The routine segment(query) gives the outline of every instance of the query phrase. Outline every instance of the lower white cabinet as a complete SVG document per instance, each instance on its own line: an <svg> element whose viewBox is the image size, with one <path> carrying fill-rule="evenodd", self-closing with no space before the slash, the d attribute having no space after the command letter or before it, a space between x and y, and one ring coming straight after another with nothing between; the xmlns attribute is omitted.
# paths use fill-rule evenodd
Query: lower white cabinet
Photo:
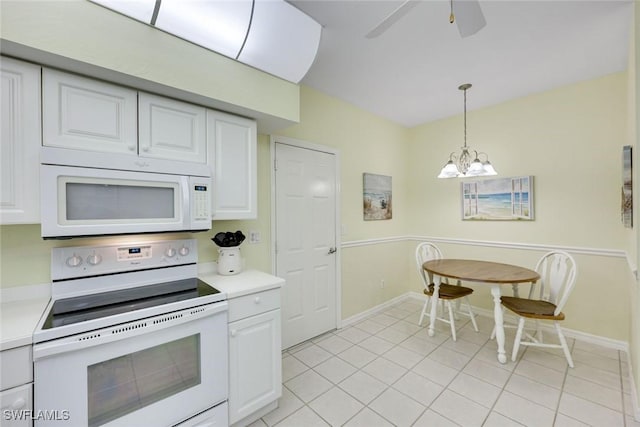
<svg viewBox="0 0 640 427"><path fill-rule="evenodd" d="M32 418L33 412L33 372L32 349L31 345L4 350L0 354L0 424L4 427L25 427L34 425Z"/></svg>
<svg viewBox="0 0 640 427"><path fill-rule="evenodd" d="M229 300L229 414L229 423L240 425L254 421L248 417L266 406L275 402L282 395L281 333L280 289L273 289Z"/></svg>
<svg viewBox="0 0 640 427"><path fill-rule="evenodd" d="M33 425L32 417L33 399L33 385L31 383L5 390L0 392L0 424L4 427L25 427Z"/></svg>

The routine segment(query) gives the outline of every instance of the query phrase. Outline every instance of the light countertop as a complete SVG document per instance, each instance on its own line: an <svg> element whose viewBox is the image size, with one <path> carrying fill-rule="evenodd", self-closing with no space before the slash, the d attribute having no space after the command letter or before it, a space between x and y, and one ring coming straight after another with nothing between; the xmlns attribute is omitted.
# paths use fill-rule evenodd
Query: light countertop
<svg viewBox="0 0 640 427"><path fill-rule="evenodd" d="M5 350L26 345L31 345L33 333L37 324L45 310L49 301L49 297L44 298L37 298L4 302L0 306L0 350Z"/></svg>
<svg viewBox="0 0 640 427"><path fill-rule="evenodd" d="M284 279L256 270L247 270L234 275L227 276L216 274L215 267L215 263L207 263L203 264L199 264L199 278L222 292L226 292L228 300L234 298L266 290L282 287L285 283Z"/></svg>

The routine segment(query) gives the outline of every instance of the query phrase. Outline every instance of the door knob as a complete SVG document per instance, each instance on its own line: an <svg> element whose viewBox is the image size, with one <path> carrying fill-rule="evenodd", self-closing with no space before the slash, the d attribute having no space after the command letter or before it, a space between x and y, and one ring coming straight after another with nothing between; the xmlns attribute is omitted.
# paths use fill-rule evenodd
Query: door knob
<svg viewBox="0 0 640 427"><path fill-rule="evenodd" d="M337 252L337 249L334 247L333 247L329 249L328 254L329 255L330 255Z"/></svg>

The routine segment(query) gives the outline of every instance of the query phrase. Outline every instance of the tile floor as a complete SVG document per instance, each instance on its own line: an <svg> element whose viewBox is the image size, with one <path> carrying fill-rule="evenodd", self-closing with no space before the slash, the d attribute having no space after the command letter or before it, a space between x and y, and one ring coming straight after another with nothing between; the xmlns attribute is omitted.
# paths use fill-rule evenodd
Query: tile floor
<svg viewBox="0 0 640 427"><path fill-rule="evenodd" d="M458 320L458 341L452 342L447 324L438 322L436 336L428 337L425 325L417 327L421 304L419 300L407 299L380 313L371 316L355 324L313 339L283 352L283 395L278 408L253 423L251 427L276 426L280 427L345 426L381 427L386 426L611 426L640 427L640 422L633 420L626 353L569 339L575 367L569 369L561 351L524 347L517 362L499 363L496 358L496 342L489 339L493 324L490 318L478 317L480 332L476 333L465 316ZM511 351L514 332L507 329L507 355Z"/></svg>

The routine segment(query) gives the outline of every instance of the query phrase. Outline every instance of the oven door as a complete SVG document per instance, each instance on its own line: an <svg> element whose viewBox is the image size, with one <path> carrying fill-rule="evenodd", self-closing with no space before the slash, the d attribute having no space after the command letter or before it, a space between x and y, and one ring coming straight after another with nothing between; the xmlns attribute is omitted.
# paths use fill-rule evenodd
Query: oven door
<svg viewBox="0 0 640 427"><path fill-rule="evenodd" d="M227 302L213 304L187 309L34 345L34 415L36 426L59 426L61 419L75 426L171 426L226 401L228 390Z"/></svg>

